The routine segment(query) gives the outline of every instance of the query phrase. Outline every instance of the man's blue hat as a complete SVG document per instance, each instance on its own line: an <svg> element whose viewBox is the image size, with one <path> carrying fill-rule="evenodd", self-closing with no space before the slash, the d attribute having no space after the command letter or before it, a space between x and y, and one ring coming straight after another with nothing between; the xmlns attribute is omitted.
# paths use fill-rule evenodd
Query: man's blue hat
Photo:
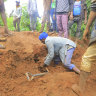
<svg viewBox="0 0 96 96"><path fill-rule="evenodd" d="M39 36L39 40L46 39L48 36L49 35L45 32L41 33Z"/></svg>
<svg viewBox="0 0 96 96"><path fill-rule="evenodd" d="M16 3L20 3L20 0L16 0Z"/></svg>

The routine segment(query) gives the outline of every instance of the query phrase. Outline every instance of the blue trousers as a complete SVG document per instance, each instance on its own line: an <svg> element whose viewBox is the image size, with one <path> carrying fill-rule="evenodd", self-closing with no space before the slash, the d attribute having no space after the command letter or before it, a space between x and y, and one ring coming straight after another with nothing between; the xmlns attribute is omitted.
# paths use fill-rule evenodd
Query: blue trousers
<svg viewBox="0 0 96 96"><path fill-rule="evenodd" d="M60 62L61 62L65 65L64 66L71 70L76 66L73 64L71 64L71 60L73 53L75 49L76 48L72 48L68 50L66 55L64 59L64 53L62 52L57 56L54 57L54 63L57 64ZM63 49L64 51L64 48Z"/></svg>
<svg viewBox="0 0 96 96"><path fill-rule="evenodd" d="M56 17L55 8L51 8L50 13L52 21L53 31L57 31L58 33L58 30L56 22ZM55 15L55 20L53 17L54 13Z"/></svg>

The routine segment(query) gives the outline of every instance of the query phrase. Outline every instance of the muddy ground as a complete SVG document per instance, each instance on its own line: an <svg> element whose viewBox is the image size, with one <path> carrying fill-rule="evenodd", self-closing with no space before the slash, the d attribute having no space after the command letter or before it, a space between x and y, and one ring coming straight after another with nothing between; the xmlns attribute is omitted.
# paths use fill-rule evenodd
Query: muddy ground
<svg viewBox="0 0 96 96"><path fill-rule="evenodd" d="M25 74L26 72L30 72L33 74L40 73L40 71L38 69L39 66L44 64L43 63L44 59L47 53L46 46L42 44L41 43L38 39L39 33L37 32L31 33L33 32L14 32L14 35L10 37L7 37L7 41L5 42L0 42L6 46L6 49L0 49L0 96L78 96L72 91L71 87L73 84L78 83L79 79L79 75L65 68L62 64L54 65L53 61L49 67L48 66L49 73L44 76L35 78L31 81L29 82L26 77ZM90 75L87 81L86 91L84 96L96 96L96 66L94 65L93 65L91 74ZM87 47L88 46L84 45L82 41L79 41L76 49L73 56L72 61L78 68L80 68L81 58L85 51ZM3 32L4 30L1 26L0 28L0 32ZM52 34L55 35L57 34Z"/></svg>

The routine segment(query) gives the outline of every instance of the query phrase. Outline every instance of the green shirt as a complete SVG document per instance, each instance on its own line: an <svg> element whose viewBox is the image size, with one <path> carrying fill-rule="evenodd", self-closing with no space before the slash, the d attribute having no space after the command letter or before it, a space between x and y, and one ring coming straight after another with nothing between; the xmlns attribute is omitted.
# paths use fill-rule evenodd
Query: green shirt
<svg viewBox="0 0 96 96"><path fill-rule="evenodd" d="M55 8L56 6L56 0L52 0L51 7L51 8Z"/></svg>

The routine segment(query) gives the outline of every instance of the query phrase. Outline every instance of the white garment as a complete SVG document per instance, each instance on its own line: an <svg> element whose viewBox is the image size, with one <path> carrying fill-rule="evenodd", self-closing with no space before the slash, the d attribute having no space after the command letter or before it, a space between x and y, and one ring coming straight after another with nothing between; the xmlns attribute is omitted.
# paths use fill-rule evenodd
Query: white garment
<svg viewBox="0 0 96 96"><path fill-rule="evenodd" d="M20 7L16 8L13 10L13 17L20 18L22 15L22 8Z"/></svg>

